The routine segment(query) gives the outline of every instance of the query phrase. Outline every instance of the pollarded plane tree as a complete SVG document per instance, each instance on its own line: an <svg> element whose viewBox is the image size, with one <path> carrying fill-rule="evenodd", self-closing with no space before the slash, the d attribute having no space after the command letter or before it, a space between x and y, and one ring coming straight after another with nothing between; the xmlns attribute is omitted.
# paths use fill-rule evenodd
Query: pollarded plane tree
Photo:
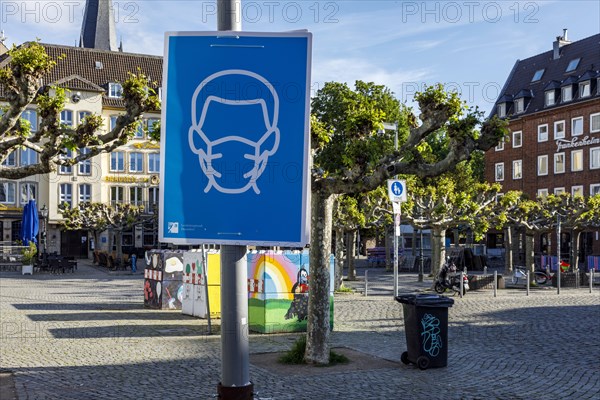
<svg viewBox="0 0 600 400"><path fill-rule="evenodd" d="M390 90L383 86L357 81L354 90L342 83L326 83L312 100L311 139L313 166L311 181L311 284L305 361L309 363L327 364L329 360L329 282L328 263L331 241L333 206L335 195L368 192L382 185L387 179L399 174L412 175L422 178L439 175L452 168L478 150L485 151L496 145L507 134L506 123L496 118L484 120L481 113L466 108L457 93L446 93L441 85L429 87L415 96L420 112L418 119L410 110L401 106ZM419 151L418 145L443 128L448 135L448 151L443 158L428 162ZM383 122L398 123L399 149L394 151L394 132L378 133L383 127Z"/></svg>

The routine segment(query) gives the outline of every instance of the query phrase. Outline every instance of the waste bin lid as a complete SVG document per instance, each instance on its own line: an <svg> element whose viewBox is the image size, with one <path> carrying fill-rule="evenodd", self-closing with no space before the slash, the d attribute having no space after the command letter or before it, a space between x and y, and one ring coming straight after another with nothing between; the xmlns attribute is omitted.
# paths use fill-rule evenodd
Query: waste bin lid
<svg viewBox="0 0 600 400"><path fill-rule="evenodd" d="M435 294L406 294L395 297L396 301L405 304L409 304L417 306L428 307L452 307L454 301L453 299Z"/></svg>

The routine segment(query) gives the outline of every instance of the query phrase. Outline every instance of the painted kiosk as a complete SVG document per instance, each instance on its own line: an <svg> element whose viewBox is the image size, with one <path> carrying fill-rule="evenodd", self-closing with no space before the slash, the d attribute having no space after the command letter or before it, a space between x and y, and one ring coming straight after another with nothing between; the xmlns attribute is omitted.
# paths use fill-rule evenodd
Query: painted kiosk
<svg viewBox="0 0 600 400"><path fill-rule="evenodd" d="M248 270L248 291L249 303L248 307L249 329L256 332L265 333L297 332L306 331L308 312L308 294L310 287L309 251L298 252L290 251L277 252L273 251L254 251L247 254ZM330 297L331 329L333 329L333 287L334 259L332 254L330 261Z"/></svg>
<svg viewBox="0 0 600 400"><path fill-rule="evenodd" d="M159 309L181 309L183 294L183 251L171 250L150 250L145 253L144 288L144 305L146 308Z"/></svg>
<svg viewBox="0 0 600 400"><path fill-rule="evenodd" d="M183 287L182 314L203 318L207 318L209 309L211 318L220 318L220 254L216 251L191 250L183 253Z"/></svg>

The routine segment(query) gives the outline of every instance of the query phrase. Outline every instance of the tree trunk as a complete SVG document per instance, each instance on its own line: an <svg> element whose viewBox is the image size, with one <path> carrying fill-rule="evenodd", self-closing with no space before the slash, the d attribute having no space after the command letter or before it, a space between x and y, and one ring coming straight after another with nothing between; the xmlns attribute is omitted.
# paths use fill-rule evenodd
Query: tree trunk
<svg viewBox="0 0 600 400"><path fill-rule="evenodd" d="M355 230L347 232L347 244L346 251L347 249L348 271L348 280L352 281L356 280L355 257L356 234Z"/></svg>
<svg viewBox="0 0 600 400"><path fill-rule="evenodd" d="M521 258L520 244L522 239L522 234L521 230L515 230L514 234L512 238L512 252L513 262L515 262L519 265L526 264Z"/></svg>
<svg viewBox="0 0 600 400"><path fill-rule="evenodd" d="M504 243L505 247L505 275L509 276L512 275L514 262L513 259L513 243L512 230L510 226L507 226L505 229Z"/></svg>
<svg viewBox="0 0 600 400"><path fill-rule="evenodd" d="M581 231L579 230L575 230L575 228L572 232L571 236L572 240L571 246L572 256L570 262L573 269L573 270L578 269L579 263L579 250Z"/></svg>
<svg viewBox="0 0 600 400"><path fill-rule="evenodd" d="M313 188L311 202L311 236L310 259L310 279L309 302L307 329L307 341L304 359L307 363L316 364L329 364L330 309L329 304L329 263L331 240L333 204L333 196Z"/></svg>
<svg viewBox="0 0 600 400"><path fill-rule="evenodd" d="M530 279L533 283L535 281L534 277L535 277L534 273L535 267L534 254L535 246L534 240L535 236L533 231L526 231L525 236L526 234L525 249L525 264L526 270L530 271Z"/></svg>
<svg viewBox="0 0 600 400"><path fill-rule="evenodd" d="M441 228L431 228L432 240L431 244L432 250L432 258L431 262L432 274L435 276L441 268L445 260L445 234L446 230ZM423 246L423 243L420 244Z"/></svg>
<svg viewBox="0 0 600 400"><path fill-rule="evenodd" d="M458 228L453 230L454 240L454 247L458 248L459 247L459 243L460 237Z"/></svg>
<svg viewBox="0 0 600 400"><path fill-rule="evenodd" d="M343 256L343 242L344 234L342 229L336 229L335 250L335 269L334 280L335 278L334 286L334 290L339 290L343 285L343 267L344 263Z"/></svg>
<svg viewBox="0 0 600 400"><path fill-rule="evenodd" d="M117 229L115 235L116 235L117 247L116 252L117 252L115 261L118 262L123 259L122 258L122 242L123 230L121 229Z"/></svg>
<svg viewBox="0 0 600 400"><path fill-rule="evenodd" d="M389 230L387 226L386 225L385 232L385 247L386 267L386 271L391 271L392 267L391 258L391 249L390 242L389 237L390 239Z"/></svg>

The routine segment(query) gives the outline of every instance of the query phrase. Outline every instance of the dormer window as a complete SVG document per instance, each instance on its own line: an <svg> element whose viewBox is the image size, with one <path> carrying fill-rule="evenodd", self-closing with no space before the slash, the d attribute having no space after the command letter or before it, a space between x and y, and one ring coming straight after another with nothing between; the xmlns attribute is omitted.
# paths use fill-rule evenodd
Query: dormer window
<svg viewBox="0 0 600 400"><path fill-rule="evenodd" d="M501 103L497 105L497 114L499 118L502 118L506 116L506 103Z"/></svg>
<svg viewBox="0 0 600 400"><path fill-rule="evenodd" d="M524 112L524 98L520 98L515 100L515 114L522 113Z"/></svg>
<svg viewBox="0 0 600 400"><path fill-rule="evenodd" d="M122 90L122 85L119 83L109 83L108 97L111 98L121 98L122 96L123 88Z"/></svg>
<svg viewBox="0 0 600 400"><path fill-rule="evenodd" d="M535 82L539 81L542 77L544 73L545 69L540 69L535 72L531 81L531 82Z"/></svg>
<svg viewBox="0 0 600 400"><path fill-rule="evenodd" d="M577 58L570 61L565 71L566 72L570 72L575 70L578 66L580 59L581 58Z"/></svg>
<svg viewBox="0 0 600 400"><path fill-rule="evenodd" d="M586 81L579 83L579 96L580 98L587 97L591 95L591 81L587 80L589 81Z"/></svg>
<svg viewBox="0 0 600 400"><path fill-rule="evenodd" d="M562 94L561 99L562 97L562 102L566 102L571 101L573 97L572 90L572 86L569 85L562 88Z"/></svg>
<svg viewBox="0 0 600 400"><path fill-rule="evenodd" d="M555 90L549 90L545 92L545 106L551 106L555 104L556 103L555 94Z"/></svg>

